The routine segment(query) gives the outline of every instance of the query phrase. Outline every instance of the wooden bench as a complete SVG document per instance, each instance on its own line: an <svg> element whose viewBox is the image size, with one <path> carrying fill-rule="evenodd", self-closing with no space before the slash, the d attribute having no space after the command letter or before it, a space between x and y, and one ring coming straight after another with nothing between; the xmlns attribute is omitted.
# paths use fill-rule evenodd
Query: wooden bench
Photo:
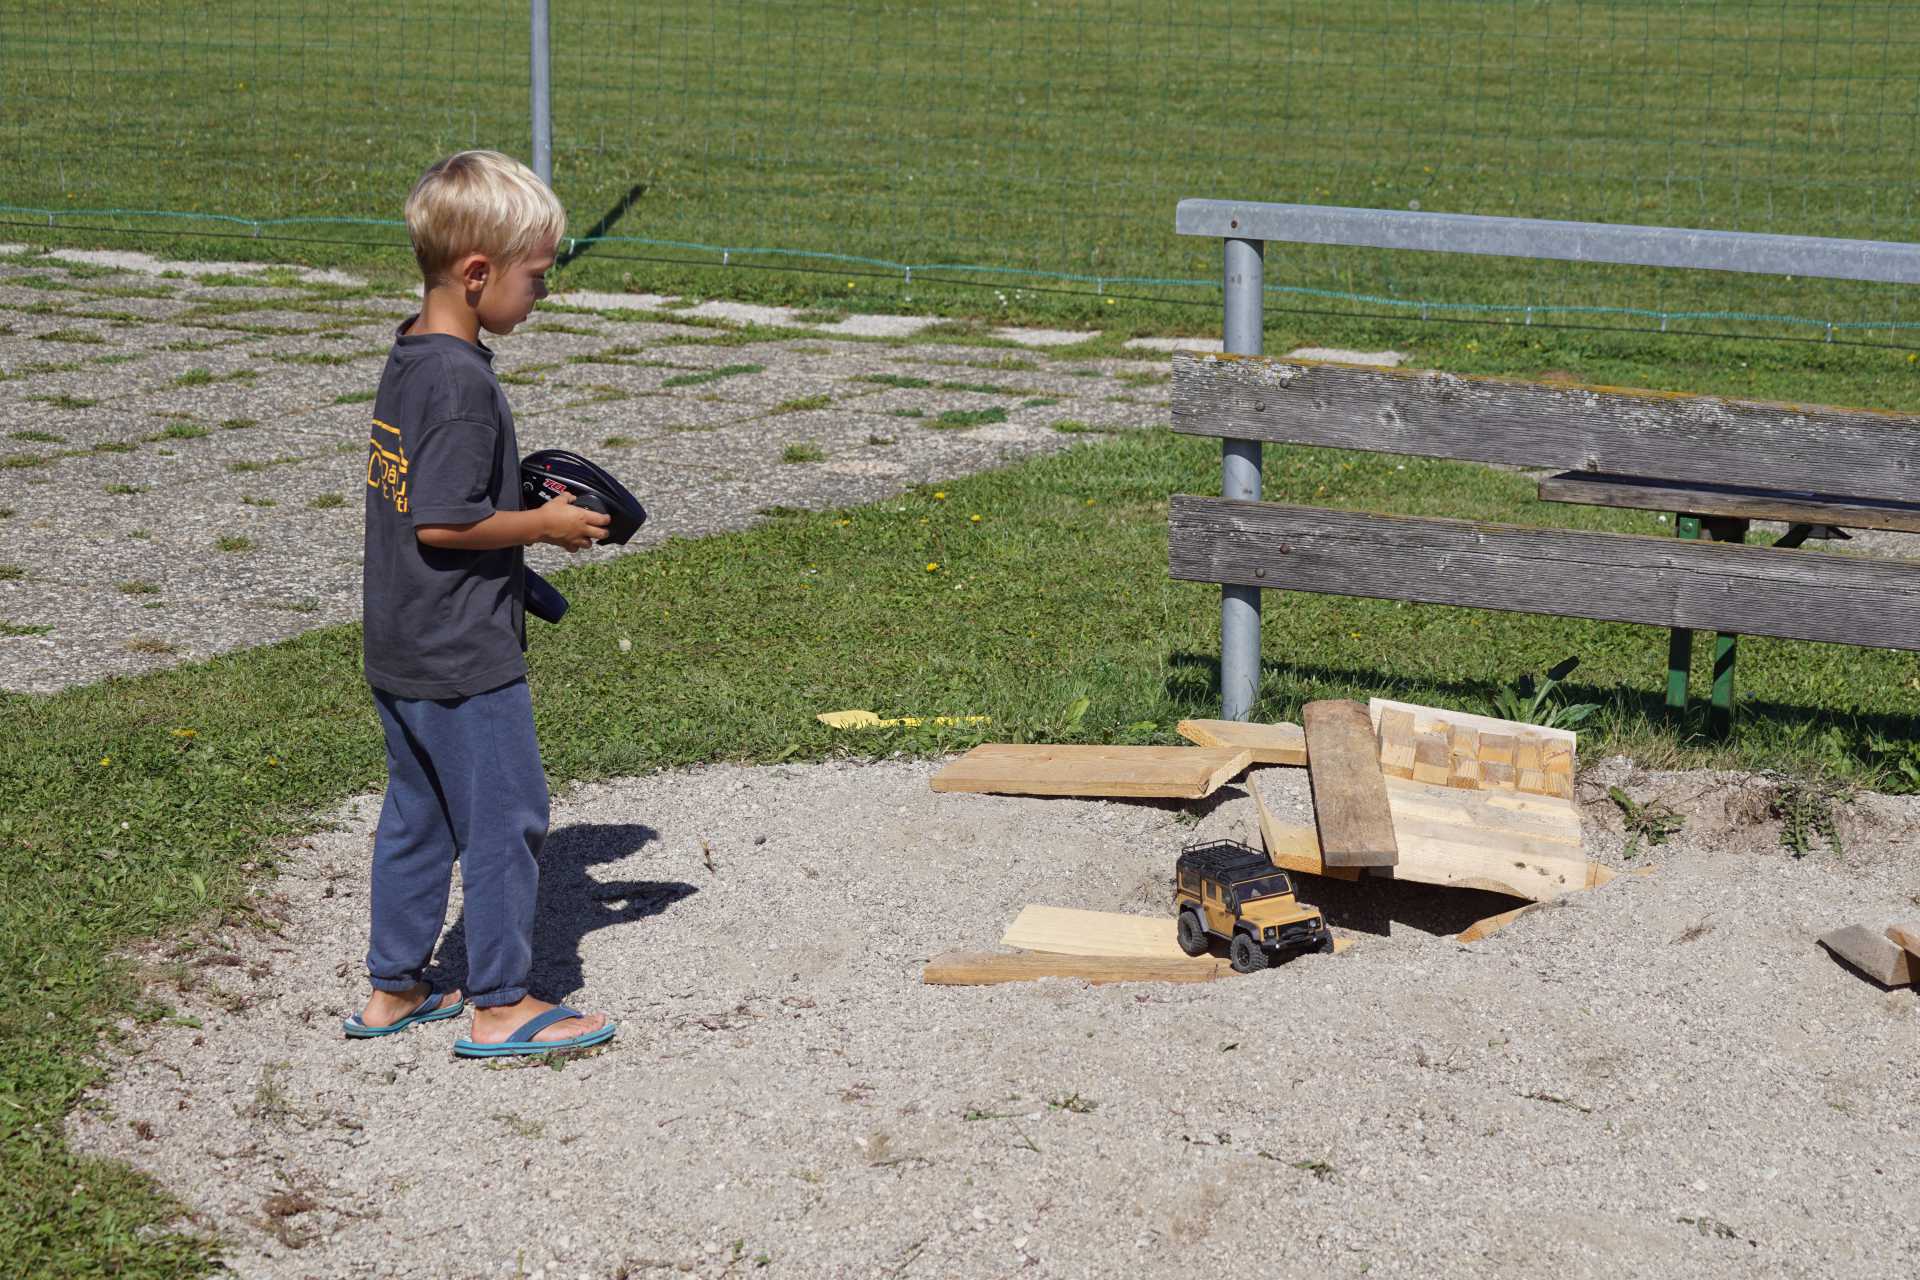
<svg viewBox="0 0 1920 1280"><path fill-rule="evenodd" d="M1174 356L1174 429L1222 438L1222 498L1174 496L1170 510L1170 561L1175 578L1221 583L1221 715L1246 720L1258 689L1261 591L1282 588L1663 625L1670 628L1668 705L1685 706L1693 629L1716 629L1714 722L1730 724L1736 636L1746 634L1920 650L1920 562L1799 550L1808 538L1844 540L1846 527L1920 531L1920 418L1885 413L1259 358L1262 350L1266 244L1272 242L1920 285L1920 245L1771 234L1190 198L1178 204L1176 233L1220 239L1223 259L1223 357ZM1426 456L1558 471L1539 485L1542 499L1674 511L1678 539L1377 515L1260 502L1262 441ZM1743 545L1753 519L1789 521L1789 532L1769 548Z"/></svg>
<svg viewBox="0 0 1920 1280"><path fill-rule="evenodd" d="M1920 507L1906 500L1920 491L1920 420L1886 413L1255 357L1177 353L1173 359L1173 427L1186 434L1565 470L1541 483L1544 498L1690 512L1680 539L1389 515L1180 494L1170 500L1170 570L1176 579L1662 625L1687 638L1695 629L1920 651L1920 562L1742 544L1749 518L1788 520L1805 529L1855 527L1920 530ZM1727 707L1731 706L1731 645L1725 649Z"/></svg>

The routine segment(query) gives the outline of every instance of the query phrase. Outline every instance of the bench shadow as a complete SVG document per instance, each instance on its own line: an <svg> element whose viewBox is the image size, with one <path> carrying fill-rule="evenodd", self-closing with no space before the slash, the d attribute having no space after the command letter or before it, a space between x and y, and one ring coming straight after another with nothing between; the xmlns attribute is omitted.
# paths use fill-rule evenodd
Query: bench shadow
<svg viewBox="0 0 1920 1280"><path fill-rule="evenodd" d="M585 985L581 947L585 936L597 930L632 923L660 913L699 890L695 885L678 881L599 881L587 873L590 867L627 858L659 838L658 830L643 824L569 824L550 833L539 857L540 878L535 917L530 987L537 997L561 1002ZM466 967L466 928L463 910L441 939L430 975L440 989L463 984Z"/></svg>

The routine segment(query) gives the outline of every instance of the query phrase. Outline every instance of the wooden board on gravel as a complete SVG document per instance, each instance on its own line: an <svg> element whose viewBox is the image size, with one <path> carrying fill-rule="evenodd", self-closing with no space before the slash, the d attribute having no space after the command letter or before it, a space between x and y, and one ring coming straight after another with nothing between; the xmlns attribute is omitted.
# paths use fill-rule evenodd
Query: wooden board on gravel
<svg viewBox="0 0 1920 1280"><path fill-rule="evenodd" d="M1400 860L1394 867L1374 869L1372 875L1437 886L1484 889L1533 902L1548 901L1565 893L1600 887L1615 877L1613 869L1584 859L1576 826L1570 831L1555 810L1564 804L1548 798L1492 795L1394 778L1386 781L1395 821ZM1328 866L1319 855L1315 828L1281 821L1265 800L1263 779L1257 772L1249 781L1269 857L1281 869L1351 879L1360 869Z"/></svg>
<svg viewBox="0 0 1920 1280"><path fill-rule="evenodd" d="M1863 924L1854 924L1823 935L1816 941L1834 956L1865 976L1884 986L1910 985L1920 979L1920 959L1882 932Z"/></svg>
<svg viewBox="0 0 1920 1280"><path fill-rule="evenodd" d="M1007 947L1069 955L1191 960L1177 945L1175 920L1170 905L1167 915L1160 917L1037 905L1025 905L999 942Z"/></svg>
<svg viewBox="0 0 1920 1280"><path fill-rule="evenodd" d="M1374 698L1367 704L1382 769L1389 777L1411 778L1464 790L1504 791L1550 796L1572 804L1577 738L1571 731Z"/></svg>
<svg viewBox="0 0 1920 1280"><path fill-rule="evenodd" d="M1206 797L1244 770L1253 758L1247 749L1092 745L981 744L944 768L930 782L933 791L1068 796L1195 799Z"/></svg>
<svg viewBox="0 0 1920 1280"><path fill-rule="evenodd" d="M1393 866L1399 856L1373 727L1366 708L1348 699L1308 702L1301 711L1308 748L1308 768L1323 861L1330 866Z"/></svg>
<svg viewBox="0 0 1920 1280"><path fill-rule="evenodd" d="M1180 735L1201 746L1207 747L1250 750L1255 765L1304 766L1307 762L1305 734L1300 726L1288 723L1269 724L1209 719L1181 720L1175 728Z"/></svg>
<svg viewBox="0 0 1920 1280"><path fill-rule="evenodd" d="M1227 959L1209 956L1166 958L1095 956L1026 952L1010 954L979 952L950 951L932 958L923 969L922 982L933 985L989 985L1052 978L1080 979L1096 985L1121 982L1201 982L1236 976Z"/></svg>

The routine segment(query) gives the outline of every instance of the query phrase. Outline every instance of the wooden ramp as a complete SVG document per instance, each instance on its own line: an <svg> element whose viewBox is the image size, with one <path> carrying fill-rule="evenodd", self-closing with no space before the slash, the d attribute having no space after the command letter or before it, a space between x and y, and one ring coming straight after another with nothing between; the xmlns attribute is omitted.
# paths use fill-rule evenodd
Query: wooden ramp
<svg viewBox="0 0 1920 1280"><path fill-rule="evenodd" d="M1093 797L1198 799L1205 797L1247 768L1253 757L1248 749L1134 746L981 744L941 770L931 781L933 791Z"/></svg>
<svg viewBox="0 0 1920 1280"><path fill-rule="evenodd" d="M1304 766L1308 761L1305 733L1301 726L1288 723L1267 724L1210 719L1181 720L1176 727L1178 734L1203 747L1250 750L1254 765Z"/></svg>
<svg viewBox="0 0 1920 1280"><path fill-rule="evenodd" d="M1575 815L1571 831L1558 814L1539 810L1559 802L1495 796L1391 778L1386 782L1399 850L1399 862L1391 868L1374 868L1369 874L1437 886L1483 889L1530 901L1548 901L1565 893L1600 887L1616 874L1602 864L1588 862L1581 852ZM1352 879L1360 869L1329 866L1320 855L1317 830L1278 819L1263 797L1263 778L1257 773L1250 782L1269 856L1282 869Z"/></svg>
<svg viewBox="0 0 1920 1280"><path fill-rule="evenodd" d="M1024 952L1015 954L951 951L932 958L923 969L923 982L932 985L991 985L1051 978L1080 979L1096 985L1123 982L1205 982L1235 975L1227 959L1208 956L1191 958L1181 955L1178 960L1155 958L1092 956Z"/></svg>

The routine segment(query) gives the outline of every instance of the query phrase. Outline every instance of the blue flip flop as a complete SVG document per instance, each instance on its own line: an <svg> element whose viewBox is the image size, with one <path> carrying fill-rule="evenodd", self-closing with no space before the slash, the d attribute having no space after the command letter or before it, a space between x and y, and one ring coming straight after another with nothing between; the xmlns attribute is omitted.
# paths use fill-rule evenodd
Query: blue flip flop
<svg viewBox="0 0 1920 1280"><path fill-rule="evenodd" d="M438 1003L444 996L444 992L431 992L409 1014L388 1026L372 1027L364 1024L357 1013L344 1020L342 1025L345 1035L350 1038L374 1038L394 1034L413 1025L455 1017L465 1009L466 1003L464 998L444 1007L438 1007Z"/></svg>
<svg viewBox="0 0 1920 1280"><path fill-rule="evenodd" d="M539 1032L560 1021L585 1015L562 1004L534 1017L517 1029L507 1041L491 1044L479 1044L467 1038L458 1039L452 1048L455 1056L483 1058L523 1055L538 1055L593 1046L612 1039L617 1025L610 1021L598 1030L559 1041L539 1042L533 1039Z"/></svg>

